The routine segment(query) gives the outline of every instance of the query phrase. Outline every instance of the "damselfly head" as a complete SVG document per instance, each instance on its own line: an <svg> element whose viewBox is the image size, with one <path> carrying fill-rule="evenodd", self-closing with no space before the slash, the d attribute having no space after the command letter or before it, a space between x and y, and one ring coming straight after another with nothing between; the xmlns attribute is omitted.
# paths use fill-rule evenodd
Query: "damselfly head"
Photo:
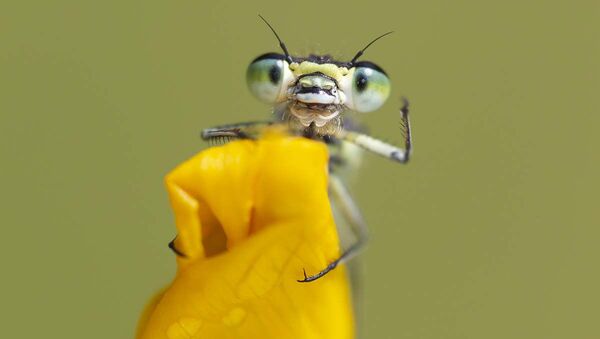
<svg viewBox="0 0 600 339"><path fill-rule="evenodd" d="M370 61L356 61L372 43L391 32L378 37L357 53L350 62L337 61L327 55L310 55L306 57L290 56L286 47L272 27L267 23L279 41L284 54L269 53L259 56L250 63L247 70L247 80L248 86L253 95L262 101L275 105L277 112L299 126L307 127L312 126L325 130L340 126L341 114L347 109L359 112L369 112L380 108L390 94L390 80L382 68Z"/></svg>

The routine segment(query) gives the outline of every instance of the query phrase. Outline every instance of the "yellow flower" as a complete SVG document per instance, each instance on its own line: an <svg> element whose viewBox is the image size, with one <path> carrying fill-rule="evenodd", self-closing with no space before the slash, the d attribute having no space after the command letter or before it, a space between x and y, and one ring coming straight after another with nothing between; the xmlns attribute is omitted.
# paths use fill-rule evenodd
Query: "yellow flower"
<svg viewBox="0 0 600 339"><path fill-rule="evenodd" d="M178 269L174 281L151 302L140 321L137 339L241 338L353 338L354 330L349 284L343 267L339 267L320 279L310 283L299 283L305 269L308 274L317 273L340 255L340 247L327 193L327 169L328 155L326 146L320 143L271 131L258 141L238 141L205 150L179 166L165 178L175 216L178 234L173 247L183 255L177 257Z"/></svg>

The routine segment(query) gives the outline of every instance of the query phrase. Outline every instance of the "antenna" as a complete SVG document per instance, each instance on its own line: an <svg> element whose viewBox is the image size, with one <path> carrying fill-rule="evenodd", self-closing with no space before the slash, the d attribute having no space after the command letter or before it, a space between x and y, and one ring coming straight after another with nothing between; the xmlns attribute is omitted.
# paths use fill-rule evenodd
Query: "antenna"
<svg viewBox="0 0 600 339"><path fill-rule="evenodd" d="M392 33L393 33L393 31L389 31L389 32L383 34L379 36L366 45L365 47L358 52L357 53L350 62L350 67L354 66L353 65L359 57L363 56L362 55L368 47L370 47L373 43L382 38Z"/></svg>
<svg viewBox="0 0 600 339"><path fill-rule="evenodd" d="M271 30L274 34L279 42L279 44L284 53L285 57L286 57L286 61L291 64L293 61L288 51L286 46L272 26L269 23L263 16L259 14L258 16L260 17Z"/></svg>

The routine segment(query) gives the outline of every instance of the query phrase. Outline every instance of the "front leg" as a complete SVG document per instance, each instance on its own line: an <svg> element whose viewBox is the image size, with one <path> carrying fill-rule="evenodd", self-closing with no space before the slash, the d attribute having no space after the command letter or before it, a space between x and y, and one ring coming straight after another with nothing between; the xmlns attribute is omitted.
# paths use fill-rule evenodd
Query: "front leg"
<svg viewBox="0 0 600 339"><path fill-rule="evenodd" d="M256 139L264 128L273 124L273 122L267 121L252 121L246 122L219 126L202 130L201 137L203 140L215 142L227 142L233 139Z"/></svg>
<svg viewBox="0 0 600 339"><path fill-rule="evenodd" d="M401 125L404 136L404 150L395 146L382 141L365 134L349 131L343 131L337 136L341 139L353 143L362 148L371 152L401 163L406 163L409 161L412 150L412 139L409 117L408 119L409 112L408 108L409 104L407 100L403 98L404 104L400 111L401 111Z"/></svg>

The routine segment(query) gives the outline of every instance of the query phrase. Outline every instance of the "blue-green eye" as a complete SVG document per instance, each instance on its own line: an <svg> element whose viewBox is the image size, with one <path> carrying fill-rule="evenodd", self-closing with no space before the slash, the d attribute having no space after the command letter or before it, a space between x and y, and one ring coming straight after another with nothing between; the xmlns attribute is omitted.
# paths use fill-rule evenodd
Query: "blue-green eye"
<svg viewBox="0 0 600 339"><path fill-rule="evenodd" d="M283 83L287 83L292 76L288 63L284 60L284 56L279 54L269 53L256 58L248 67L247 72L247 81L248 87L252 94L260 100L266 103L275 103L286 99L286 87Z"/></svg>
<svg viewBox="0 0 600 339"><path fill-rule="evenodd" d="M357 65L352 76L352 83L350 93L346 105L353 110L360 112L368 112L373 111L381 107L388 97L391 89L391 84L389 79L382 69L371 63L364 62Z"/></svg>

